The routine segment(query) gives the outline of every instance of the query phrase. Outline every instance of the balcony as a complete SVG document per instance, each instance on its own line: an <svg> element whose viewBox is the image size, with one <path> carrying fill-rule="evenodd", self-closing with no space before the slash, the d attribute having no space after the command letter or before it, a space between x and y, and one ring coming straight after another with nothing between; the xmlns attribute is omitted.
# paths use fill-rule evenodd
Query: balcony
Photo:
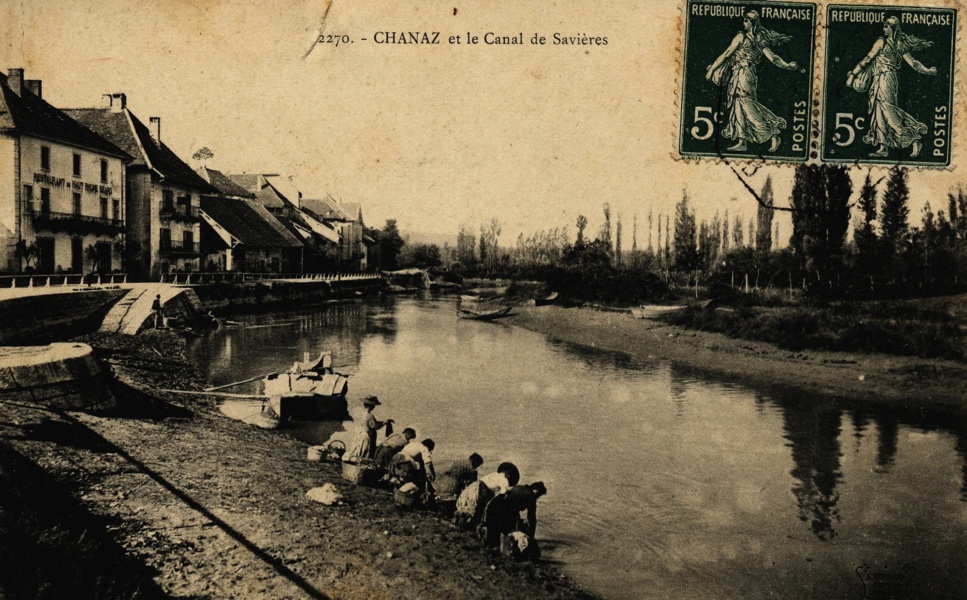
<svg viewBox="0 0 967 600"><path fill-rule="evenodd" d="M75 213L67 213L44 210L38 206L31 206L31 212L34 228L46 230L53 232L64 232L81 234L86 233L101 235L115 235L124 231L125 225L123 220L97 217Z"/></svg>
<svg viewBox="0 0 967 600"><path fill-rule="evenodd" d="M174 202L163 202L160 208L160 218L166 220L171 220L188 223L195 223L200 221L199 208L198 206L185 205L180 203L176 205Z"/></svg>
<svg viewBox="0 0 967 600"><path fill-rule="evenodd" d="M200 256L200 246L199 242L187 242L179 240L160 239L159 250L162 255L173 256Z"/></svg>

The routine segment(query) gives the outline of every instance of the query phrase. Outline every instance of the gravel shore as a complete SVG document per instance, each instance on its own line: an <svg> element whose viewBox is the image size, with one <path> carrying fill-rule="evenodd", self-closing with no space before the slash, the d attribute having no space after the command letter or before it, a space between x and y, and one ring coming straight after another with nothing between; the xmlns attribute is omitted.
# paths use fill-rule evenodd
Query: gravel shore
<svg viewBox="0 0 967 600"><path fill-rule="evenodd" d="M339 464L307 461L307 446L278 430L266 431L223 417L212 403L194 396L157 393L159 388L196 389L203 384L184 358L182 341L170 333L152 331L135 337L93 335L85 339L128 386L121 416L49 412L26 403L12 403L0 428L0 478L15 490L0 497L0 535L16 511L36 505L35 528L61 532L55 541L47 534L21 535L21 543L37 548L2 548L4 556L63 556L60 565L6 563L0 582L0 597L73 598L78 588L90 589L86 598L116 597L421 599L436 598L510 599L515 598L593 598L562 577L551 564L517 563L485 549L475 538L432 512L397 508L389 492L344 482ZM328 506L307 499L306 491L329 483L343 495L342 505ZM40 468L25 482L23 462ZM81 565L64 573L64 560ZM72 515L70 527L55 512ZM36 492L41 471L47 484Z"/></svg>

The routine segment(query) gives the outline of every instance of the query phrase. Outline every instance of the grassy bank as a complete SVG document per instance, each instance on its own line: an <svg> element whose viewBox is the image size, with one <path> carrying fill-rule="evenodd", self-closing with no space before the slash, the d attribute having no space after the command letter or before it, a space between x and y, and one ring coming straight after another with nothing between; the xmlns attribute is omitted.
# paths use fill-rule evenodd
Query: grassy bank
<svg viewBox="0 0 967 600"><path fill-rule="evenodd" d="M729 307L714 309L693 307L682 312L664 317L668 323L688 329L720 333L733 338L771 343L782 349L794 351L812 350L842 352L883 353L894 355L967 361L967 321L959 311L967 297L959 296L916 301L833 303L820 306L801 303L786 305L763 306L748 302L739 302Z"/></svg>

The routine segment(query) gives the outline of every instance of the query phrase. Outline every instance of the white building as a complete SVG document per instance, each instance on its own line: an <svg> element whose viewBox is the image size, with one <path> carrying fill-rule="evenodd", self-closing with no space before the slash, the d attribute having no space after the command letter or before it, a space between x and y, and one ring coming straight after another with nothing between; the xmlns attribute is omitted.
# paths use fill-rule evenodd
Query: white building
<svg viewBox="0 0 967 600"><path fill-rule="evenodd" d="M132 159L126 152L43 100L41 80L25 80L23 69L10 69L6 76L0 74L0 272L76 273L121 271L125 236L125 163Z"/></svg>

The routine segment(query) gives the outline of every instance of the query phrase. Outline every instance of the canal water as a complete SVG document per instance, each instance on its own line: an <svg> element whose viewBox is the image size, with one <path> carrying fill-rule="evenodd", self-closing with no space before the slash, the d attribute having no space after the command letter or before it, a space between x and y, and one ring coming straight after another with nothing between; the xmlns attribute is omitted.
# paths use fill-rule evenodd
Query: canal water
<svg viewBox="0 0 967 600"><path fill-rule="evenodd" d="M457 318L455 299L390 298L239 318L239 323L190 343L189 355L215 385L288 367L306 352L333 351L336 369L349 375L350 407L370 393L381 399L376 415L435 439L437 465L477 452L486 458L482 473L509 459L520 467L523 482L544 480L549 491L539 502L537 535L545 555L582 586L607 598L857 598L870 597L959 598L967 594L967 423L962 417L849 402L836 402L794 393L749 388L711 379L663 361L635 361L623 355L560 343L510 325L514 321L481 322ZM302 424L294 433L310 443L326 440L341 423Z"/></svg>

